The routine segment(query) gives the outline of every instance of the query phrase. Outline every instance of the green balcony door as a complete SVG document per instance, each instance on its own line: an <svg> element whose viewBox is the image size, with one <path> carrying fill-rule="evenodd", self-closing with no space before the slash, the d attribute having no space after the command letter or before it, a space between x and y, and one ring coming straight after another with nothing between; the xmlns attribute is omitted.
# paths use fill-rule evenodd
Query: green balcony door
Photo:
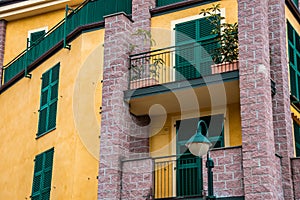
<svg viewBox="0 0 300 200"><path fill-rule="evenodd" d="M195 119L191 119L179 121L176 122L177 138L177 151L178 159L177 157L176 176L176 192L177 196L198 196L202 194L203 187L202 174L202 159L191 154L187 147L185 145L188 139L196 132L195 123L197 127L198 118Z"/></svg>
<svg viewBox="0 0 300 200"><path fill-rule="evenodd" d="M175 25L175 44L176 48L175 65L175 76L176 80L181 80L197 78L207 75L211 74L211 66L214 62L213 63L214 55L214 49L218 48L218 44L215 40L216 36L211 33L214 27L206 17L181 23Z"/></svg>
<svg viewBox="0 0 300 200"><path fill-rule="evenodd" d="M201 196L203 188L202 165L202 159L191 154L187 147L185 145L188 140L194 135L197 129L197 126L200 119L205 121L208 127L209 136L206 135L212 144L214 148L224 147L224 114L219 114L217 115L207 116L199 118L194 118L182 120L176 122L176 152L178 156L177 158L176 175L176 192L177 196Z"/></svg>

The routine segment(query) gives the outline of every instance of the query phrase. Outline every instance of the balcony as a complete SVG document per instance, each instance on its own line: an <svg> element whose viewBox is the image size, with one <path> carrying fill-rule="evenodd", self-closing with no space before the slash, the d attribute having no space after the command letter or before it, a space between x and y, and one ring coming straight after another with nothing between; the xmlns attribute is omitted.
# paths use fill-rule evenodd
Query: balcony
<svg viewBox="0 0 300 200"><path fill-rule="evenodd" d="M131 0L112 0L108 1L104 0L87 0L78 7L68 14L66 18L61 21L36 42L21 53L15 58L6 65L4 67L4 84L15 78L19 74L29 67L31 65L37 61L41 57L50 55L49 51L54 49L57 45L56 49L60 49L64 47L63 40L65 43L68 37L76 30L83 26L92 25L98 22L104 21L104 16L118 12L124 11L125 13L130 14L132 5ZM65 11L68 13L69 10Z"/></svg>
<svg viewBox="0 0 300 200"><path fill-rule="evenodd" d="M212 59L213 58L218 60L217 55L211 53L214 49L200 46L197 44L179 46L164 48L130 56L129 81L129 89L134 89L179 81L196 79L205 76L223 73L238 70L238 61L221 63L216 64ZM214 42L207 45L207 47L215 46L218 45Z"/></svg>
<svg viewBox="0 0 300 200"><path fill-rule="evenodd" d="M211 43L201 43L205 45L194 44L190 44L159 49L130 56L129 81L128 90L124 92L125 101L131 104L131 113L138 115L148 114L150 107L155 104L160 104L165 108L167 113L171 113L180 112L183 105L192 105L189 100L197 98L195 102L199 103L199 108L208 108L212 106L222 106L233 103L239 103L239 86L238 82L239 76L238 70L239 66L238 61L230 62L220 63L222 56L213 54L214 48L218 45L209 41ZM172 100L172 104L169 104L170 100ZM218 61L217 64L213 60ZM188 97L185 99L180 97Z"/></svg>
<svg viewBox="0 0 300 200"><path fill-rule="evenodd" d="M207 192L207 180L205 164L206 158L199 159L193 156L185 155L172 155L174 156L169 156L150 158L129 159L122 162L122 170L123 174L122 181L123 195L129 199L138 199L144 197L143 199L154 199L158 200L169 199L205 199ZM231 147L215 149L211 150L211 156L214 160L215 164L214 170L214 188L217 199L231 199L240 200L244 199L244 192L243 183L241 178L243 175L242 166L241 147Z"/></svg>

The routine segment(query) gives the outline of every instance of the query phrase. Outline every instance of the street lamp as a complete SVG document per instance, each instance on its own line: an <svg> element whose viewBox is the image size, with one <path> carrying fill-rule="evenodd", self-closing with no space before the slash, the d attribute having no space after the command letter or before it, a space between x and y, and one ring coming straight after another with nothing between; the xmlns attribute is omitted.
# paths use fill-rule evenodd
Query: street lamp
<svg viewBox="0 0 300 200"><path fill-rule="evenodd" d="M214 167L214 163L212 159L210 158L209 153L209 149L212 145L208 139L202 134L202 128L201 123L203 124L206 130L206 135L208 135L208 129L206 124L205 121L201 120L198 123L197 129L195 134L187 141L186 145L192 154L196 156L201 157L206 154L207 154L206 168L207 168L208 188L208 194L207 199L213 200L217 198L214 196L213 185L213 175L212 168Z"/></svg>

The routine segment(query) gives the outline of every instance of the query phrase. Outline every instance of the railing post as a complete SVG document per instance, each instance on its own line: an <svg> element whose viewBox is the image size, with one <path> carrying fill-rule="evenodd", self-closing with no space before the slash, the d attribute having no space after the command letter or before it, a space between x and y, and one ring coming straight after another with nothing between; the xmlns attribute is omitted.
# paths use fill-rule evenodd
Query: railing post
<svg viewBox="0 0 300 200"><path fill-rule="evenodd" d="M28 53L30 46L30 40L28 37L27 39L26 51L25 56L26 58L25 59L26 63L25 61L24 73L24 77L27 78L31 79L32 75L30 74L28 74L28 68L27 70L29 63L28 57Z"/></svg>
<svg viewBox="0 0 300 200"><path fill-rule="evenodd" d="M206 164L207 170L208 186L208 194L207 199L211 200L215 200L217 198L214 196L213 179L213 173L212 168L214 168L214 163L212 159L210 158L209 153L208 151L207 155L207 159Z"/></svg>
<svg viewBox="0 0 300 200"><path fill-rule="evenodd" d="M131 88L130 86L131 84L131 67L132 69L131 64L131 57L129 57L129 61L128 74L128 90L132 89Z"/></svg>
<svg viewBox="0 0 300 200"><path fill-rule="evenodd" d="M71 49L71 45L69 44L67 44L67 22L68 14L69 10L74 10L70 8L69 8L67 4L66 6L65 11L65 15L64 30L64 35L63 44L63 48L69 49L69 50Z"/></svg>

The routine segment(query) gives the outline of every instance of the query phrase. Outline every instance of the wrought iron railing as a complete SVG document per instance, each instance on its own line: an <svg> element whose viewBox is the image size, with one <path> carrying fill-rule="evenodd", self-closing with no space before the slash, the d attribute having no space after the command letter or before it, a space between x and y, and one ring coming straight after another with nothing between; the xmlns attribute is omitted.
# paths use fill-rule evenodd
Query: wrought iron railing
<svg viewBox="0 0 300 200"><path fill-rule="evenodd" d="M190 155L173 155L169 156L153 158L155 167L154 168L154 198L157 199L175 198L179 197L183 198L184 197L194 198L202 196L202 187L203 183L202 178L202 161L197 157Z"/></svg>
<svg viewBox="0 0 300 200"><path fill-rule="evenodd" d="M31 45L10 62L4 66L4 84L10 80L19 73L21 72L37 59L47 52L47 51L60 42L69 34L77 28L84 25L90 24L104 20L103 16L118 12L123 11L128 14L131 14L132 0L108 0L87 0L67 15L66 19L64 19L46 33L46 34L33 44Z"/></svg>
<svg viewBox="0 0 300 200"><path fill-rule="evenodd" d="M193 79L209 75L238 70L238 61L219 63L223 55L214 55L215 49L213 48L218 46L213 43L217 43L214 41L208 41L211 43L205 43L203 46L196 43L178 46L174 46L155 50L130 56L129 79L129 89L134 89L172 82Z"/></svg>
<svg viewBox="0 0 300 200"><path fill-rule="evenodd" d="M167 5L180 2L186 1L188 0L156 0L156 7L166 6Z"/></svg>

